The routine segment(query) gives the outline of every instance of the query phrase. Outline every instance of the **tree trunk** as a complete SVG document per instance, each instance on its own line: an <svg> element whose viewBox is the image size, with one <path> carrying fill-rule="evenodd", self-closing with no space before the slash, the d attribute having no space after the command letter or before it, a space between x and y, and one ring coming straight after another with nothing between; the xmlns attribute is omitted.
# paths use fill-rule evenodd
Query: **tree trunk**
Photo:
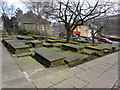
<svg viewBox="0 0 120 90"><path fill-rule="evenodd" d="M94 45L95 43L94 38L95 38L93 33L92 35L92 41Z"/></svg>
<svg viewBox="0 0 120 90"><path fill-rule="evenodd" d="M95 34L94 35L94 31L93 28L91 33L92 35L92 43L95 44L94 38Z"/></svg>
<svg viewBox="0 0 120 90"><path fill-rule="evenodd" d="M70 41L71 33L70 31L67 31L67 43Z"/></svg>

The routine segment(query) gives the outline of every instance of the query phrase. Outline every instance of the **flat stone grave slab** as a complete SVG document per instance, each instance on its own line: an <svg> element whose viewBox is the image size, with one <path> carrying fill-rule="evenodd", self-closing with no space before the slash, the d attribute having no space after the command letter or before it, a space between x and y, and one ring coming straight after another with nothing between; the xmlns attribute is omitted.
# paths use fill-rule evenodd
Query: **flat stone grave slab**
<svg viewBox="0 0 120 90"><path fill-rule="evenodd" d="M33 35L33 38L39 40L47 40L48 38L49 37L45 36Z"/></svg>
<svg viewBox="0 0 120 90"><path fill-rule="evenodd" d="M94 54L98 51L95 50L89 49L84 49L83 48L82 53L90 55Z"/></svg>
<svg viewBox="0 0 120 90"><path fill-rule="evenodd" d="M80 46L72 44L63 44L62 47L63 50L68 50L72 51L79 52L86 47L82 46Z"/></svg>
<svg viewBox="0 0 120 90"><path fill-rule="evenodd" d="M69 65L70 66L74 66L82 63L87 60L88 60L89 56L87 55L81 54L77 52L67 51L62 53L66 58L65 59L65 63L66 61Z"/></svg>
<svg viewBox="0 0 120 90"><path fill-rule="evenodd" d="M29 47L33 47L31 45L32 40L21 40L19 41L25 44L31 46Z"/></svg>
<svg viewBox="0 0 120 90"><path fill-rule="evenodd" d="M102 48L95 46L86 46L86 48L96 50L101 51L105 49L106 48Z"/></svg>
<svg viewBox="0 0 120 90"><path fill-rule="evenodd" d="M117 45L107 44L99 44L99 45L95 47L106 50L114 51L117 47Z"/></svg>
<svg viewBox="0 0 120 90"><path fill-rule="evenodd" d="M35 57L46 66L51 67L59 66L60 65L64 64L64 59L65 57L58 52L48 49L38 49L40 50L35 50Z"/></svg>
<svg viewBox="0 0 120 90"><path fill-rule="evenodd" d="M52 47L54 45L51 43L43 43L42 45L46 47Z"/></svg>
<svg viewBox="0 0 120 90"><path fill-rule="evenodd" d="M36 61L36 60L29 56L25 56L27 57L15 58L15 60L20 67L24 72L27 71L31 70L35 70L39 69L44 68L44 66Z"/></svg>
<svg viewBox="0 0 120 90"><path fill-rule="evenodd" d="M33 37L27 36L17 36L17 39L22 40L33 40Z"/></svg>
<svg viewBox="0 0 120 90"><path fill-rule="evenodd" d="M16 41L9 42L10 45L9 48L13 53L20 53L25 52L29 52L29 48L31 48L29 46L24 44L24 43Z"/></svg>
<svg viewBox="0 0 120 90"><path fill-rule="evenodd" d="M10 44L13 43L19 43L19 40L13 39L15 40L7 40L3 41L6 43L4 45L9 48L10 48Z"/></svg>
<svg viewBox="0 0 120 90"><path fill-rule="evenodd" d="M42 41L34 40L35 41L31 41L32 47L37 48L42 47Z"/></svg>
<svg viewBox="0 0 120 90"><path fill-rule="evenodd" d="M8 37L4 38L3 37L2 41L5 45L5 40L13 40L13 38L6 38Z"/></svg>
<svg viewBox="0 0 120 90"><path fill-rule="evenodd" d="M11 39L3 39L2 42L5 46L8 46L8 42L10 41L14 41Z"/></svg>
<svg viewBox="0 0 120 90"><path fill-rule="evenodd" d="M67 43L66 40L67 39L61 39L56 42Z"/></svg>
<svg viewBox="0 0 120 90"><path fill-rule="evenodd" d="M54 43L53 46L56 47L60 47L64 44L62 43Z"/></svg>
<svg viewBox="0 0 120 90"><path fill-rule="evenodd" d="M32 52L23 52L25 53L20 53L16 54L17 57L21 57L28 56L32 56Z"/></svg>
<svg viewBox="0 0 120 90"><path fill-rule="evenodd" d="M49 39L54 40L58 40L62 38L57 37L49 37Z"/></svg>
<svg viewBox="0 0 120 90"><path fill-rule="evenodd" d="M57 52L61 52L61 53L66 51L64 50L63 50L60 48L54 47L50 47L52 48L48 48L50 49Z"/></svg>
<svg viewBox="0 0 120 90"><path fill-rule="evenodd" d="M74 65L78 63L76 63L79 59L79 58L74 56L68 55L70 56L65 56L67 57L63 60L70 66L74 66Z"/></svg>

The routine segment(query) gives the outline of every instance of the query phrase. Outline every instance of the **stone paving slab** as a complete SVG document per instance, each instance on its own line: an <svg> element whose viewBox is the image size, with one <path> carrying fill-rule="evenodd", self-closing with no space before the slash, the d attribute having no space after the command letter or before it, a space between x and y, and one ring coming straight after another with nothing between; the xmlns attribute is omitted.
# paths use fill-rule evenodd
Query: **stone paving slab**
<svg viewBox="0 0 120 90"><path fill-rule="evenodd" d="M52 74L50 75L48 75L44 77L43 78L48 81L52 83L52 84L56 84L64 80L64 79L58 76L59 75Z"/></svg>
<svg viewBox="0 0 120 90"><path fill-rule="evenodd" d="M110 85L102 80L98 79L95 80L86 86L85 88L112 88Z"/></svg>
<svg viewBox="0 0 120 90"><path fill-rule="evenodd" d="M53 84L46 80L42 78L40 79L38 79L34 81L32 81L35 85L37 88L48 88L52 86Z"/></svg>
<svg viewBox="0 0 120 90"><path fill-rule="evenodd" d="M36 61L36 60L29 56L25 56L27 57L15 58L16 63L20 66L23 71L35 70L38 69L43 68L45 67Z"/></svg>
<svg viewBox="0 0 120 90"><path fill-rule="evenodd" d="M75 88L73 86L69 84L65 81L62 82L57 84L51 87L56 88L62 88L60 89L65 88Z"/></svg>
<svg viewBox="0 0 120 90"><path fill-rule="evenodd" d="M48 70L45 69L39 70L33 73L32 71L32 73L34 74L30 75L29 79L30 77L30 80L35 80L43 77L44 76L50 75L51 74ZM29 72L30 71L26 72L29 73Z"/></svg>
<svg viewBox="0 0 120 90"><path fill-rule="evenodd" d="M69 84L76 88L81 88L85 87L88 83L84 81L79 79L76 77L72 77L64 81L68 83L65 84Z"/></svg>
<svg viewBox="0 0 120 90"><path fill-rule="evenodd" d="M4 88L8 88L13 86L14 87L16 85L18 85L22 83L27 83L28 81L25 77L24 75L18 66L14 61L12 57L10 55L6 48L3 46L2 47L2 87Z"/></svg>
<svg viewBox="0 0 120 90"><path fill-rule="evenodd" d="M75 74L70 73L65 70L60 71L56 72L55 73L55 74L63 78L64 79L66 79L71 77Z"/></svg>
<svg viewBox="0 0 120 90"><path fill-rule="evenodd" d="M112 88L118 79L118 75L113 73L111 73L107 71L108 72L103 73L100 77L97 78L101 80L102 80L111 86L111 88Z"/></svg>
<svg viewBox="0 0 120 90"><path fill-rule="evenodd" d="M81 73L85 71L85 70L82 69L78 67L72 67L72 68L65 70L75 75Z"/></svg>
<svg viewBox="0 0 120 90"><path fill-rule="evenodd" d="M99 71L93 70L88 70L84 72L76 75L76 77L78 77L80 79L90 83L92 81L98 77L101 73Z"/></svg>

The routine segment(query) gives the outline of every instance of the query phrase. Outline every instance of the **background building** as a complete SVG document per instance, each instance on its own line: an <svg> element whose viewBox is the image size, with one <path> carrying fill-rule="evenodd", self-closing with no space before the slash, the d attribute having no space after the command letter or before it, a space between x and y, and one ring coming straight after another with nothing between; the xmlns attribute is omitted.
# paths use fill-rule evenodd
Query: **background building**
<svg viewBox="0 0 120 90"><path fill-rule="evenodd" d="M18 28L21 29L25 29L31 32L33 32L33 34L44 35L52 35L52 27L51 22L47 21L47 20L42 18L42 17L35 14L31 11L29 12L25 14L24 15L21 11L18 15L17 22L18 22L17 25L18 23Z"/></svg>

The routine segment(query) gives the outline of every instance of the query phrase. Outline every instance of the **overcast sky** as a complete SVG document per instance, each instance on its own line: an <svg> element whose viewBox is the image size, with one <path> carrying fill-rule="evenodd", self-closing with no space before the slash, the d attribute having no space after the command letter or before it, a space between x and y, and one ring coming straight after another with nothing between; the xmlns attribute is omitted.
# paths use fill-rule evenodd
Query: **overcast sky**
<svg viewBox="0 0 120 90"><path fill-rule="evenodd" d="M51 0L0 0L1 2L4 1L8 3L9 5L13 4L16 8L19 8L23 10L25 9L25 4L24 6L23 1L33 1L37 2L44 1L53 1ZM97 0L87 0L90 2L94 4L96 1ZM102 0L105 1L111 1L114 2L112 1L118 2L118 0ZM60 0L63 1L67 1L65 0ZM77 0L75 0L75 1L76 1ZM117 5L116 6L117 8Z"/></svg>

